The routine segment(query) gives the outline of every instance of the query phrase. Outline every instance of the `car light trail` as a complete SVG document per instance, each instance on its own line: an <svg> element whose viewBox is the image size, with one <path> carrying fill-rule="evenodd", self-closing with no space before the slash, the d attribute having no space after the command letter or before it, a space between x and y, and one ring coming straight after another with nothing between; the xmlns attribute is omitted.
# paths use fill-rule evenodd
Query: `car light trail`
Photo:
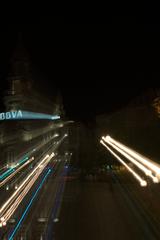
<svg viewBox="0 0 160 240"><path fill-rule="evenodd" d="M12 168L13 167L10 168L4 172L4 173L0 175L0 182L2 180L10 174L13 173L14 169L14 167Z"/></svg>
<svg viewBox="0 0 160 240"><path fill-rule="evenodd" d="M112 143L107 139L103 137L101 138L111 146L125 157L135 165L148 176L151 178L154 183L158 183L159 182L158 178L152 175L152 171L147 168L142 164L140 162L136 160L124 151L118 147L116 145Z"/></svg>
<svg viewBox="0 0 160 240"><path fill-rule="evenodd" d="M146 166L156 174L156 177L160 179L160 166L149 159L144 157L136 152L115 140L109 136L106 136L105 139L108 140L113 143L120 148L132 156L137 160Z"/></svg>
<svg viewBox="0 0 160 240"><path fill-rule="evenodd" d="M9 209L1 219L1 227L2 225L5 226L6 224L6 223L10 218L18 207L19 205L22 201L33 185L39 176L42 172L43 170L39 172L39 174L34 177L34 179L32 178L28 185L26 187L20 195L15 201Z"/></svg>
<svg viewBox="0 0 160 240"><path fill-rule="evenodd" d="M38 173L34 176L25 188L18 197L7 211L0 220L1 220L1 226L5 226L7 221L8 221L18 207L19 205L22 201L33 185L40 175L44 169L40 168ZM51 153L50 158L50 159L46 160L49 162L52 157L54 156ZM44 167L45 169L46 164Z"/></svg>
<svg viewBox="0 0 160 240"><path fill-rule="evenodd" d="M1 181L5 179L7 177L12 173L16 171L14 170L19 167L20 167L20 165L24 164L29 158L30 157L25 155L32 155L30 154L38 150L43 146L53 139L59 136L59 134L55 133L50 140L47 141L47 143L42 142L41 144L36 145L36 147L34 146L35 147L31 149L33 150L31 150L24 155L24 158L20 159L17 163L13 165L8 169L0 175L0 187L1 185ZM6 168L6 166L1 169L1 170L5 168Z"/></svg>
<svg viewBox="0 0 160 240"><path fill-rule="evenodd" d="M0 215L2 211L9 202L13 200L12 199L16 196L17 193L21 191L22 188L33 175L37 170L40 166L40 165L44 163L44 162L49 156L50 155L46 155L44 159L43 157L43 159L33 170L26 178L21 184L18 188L6 202L3 206L3 207L0 208Z"/></svg>
<svg viewBox="0 0 160 240"><path fill-rule="evenodd" d="M8 168L8 164L6 165L2 167L1 166L0 172L5 169Z"/></svg>
<svg viewBox="0 0 160 240"><path fill-rule="evenodd" d="M4 172L4 173L0 175L0 179L2 179L7 175L11 173L9 172L11 172L15 169L11 167L12 168L10 168Z"/></svg>
<svg viewBox="0 0 160 240"><path fill-rule="evenodd" d="M25 179L20 185L17 189L11 196L3 205L0 209L0 214L2 214L4 210L8 205L8 204L12 203L12 202L18 195L23 189L23 187L27 184L30 179L31 178L32 178L34 174L36 174L37 171L46 160L48 157L49 159L49 155L47 154L33 170Z"/></svg>
<svg viewBox="0 0 160 240"><path fill-rule="evenodd" d="M110 154L111 152L113 156L114 155L118 161L122 164L127 168L129 172L131 172L133 176L137 179L142 187L143 187L147 186L147 182L140 177L130 166L127 166L129 165L125 163L114 151L109 148L111 147L108 147L101 139L100 143L106 147L110 152Z"/></svg>
<svg viewBox="0 0 160 240"><path fill-rule="evenodd" d="M34 160L34 157L33 157L30 159L21 166L11 174L7 177L1 182L0 183L0 187L1 187L11 179L21 170L23 169L21 168L23 168Z"/></svg>
<svg viewBox="0 0 160 240"><path fill-rule="evenodd" d="M29 188L31 188L33 180L35 182L36 180L42 172L46 166L49 162L50 160L54 155L54 153L52 153L49 157L48 153L42 160L33 170L21 184L18 188L11 196L3 205L0 209L0 227L1 225L3 226L6 221L7 219L8 221L8 215L10 211L11 211L13 215L12 208L12 204L14 207L13 203L15 200L15 204L17 204L19 199L18 197L21 193L21 196L23 196L21 200L22 201L25 195L23 195L24 191L23 193L24 187L26 191ZM14 212L16 210L15 208ZM3 219L5 220L2 220Z"/></svg>
<svg viewBox="0 0 160 240"><path fill-rule="evenodd" d="M2 223L3 227L5 223L6 226L6 223L10 218L18 207L19 205L22 201L33 185L38 178L42 171L38 171L40 172L34 176L25 188L12 204L5 214L3 215L3 219Z"/></svg>
<svg viewBox="0 0 160 240"><path fill-rule="evenodd" d="M65 165L62 167L64 167L63 171L60 176L64 180L62 180L58 189L58 191L56 191L56 195L54 205L54 207L51 213L50 218L48 222L48 226L46 230L45 237L46 235L46 239L52 239L51 232L53 233L54 229L54 223L59 221L58 217L60 209L61 202L64 189L65 185L65 179L64 179L68 172L68 167L67 169Z"/></svg>
<svg viewBox="0 0 160 240"><path fill-rule="evenodd" d="M2 227L6 225L8 221L24 198L35 182L48 164L52 158L55 155L53 151L50 155L48 154L39 162L31 172L20 185L16 190L10 197L2 206L0 209L0 227ZM68 137L65 134L59 142L58 145L63 141L65 137Z"/></svg>
<svg viewBox="0 0 160 240"><path fill-rule="evenodd" d="M12 166L2 174L0 176L0 181L7 177L12 173L16 170L15 169L24 163L29 159L29 157L25 157L25 158L19 161L19 162Z"/></svg>
<svg viewBox="0 0 160 240"><path fill-rule="evenodd" d="M43 178L35 192L30 200L30 201L27 206L20 219L15 227L11 233L8 238L8 240L13 240L13 239L21 224L29 210L33 202L37 195L44 183L49 174L50 174L51 170L49 169Z"/></svg>

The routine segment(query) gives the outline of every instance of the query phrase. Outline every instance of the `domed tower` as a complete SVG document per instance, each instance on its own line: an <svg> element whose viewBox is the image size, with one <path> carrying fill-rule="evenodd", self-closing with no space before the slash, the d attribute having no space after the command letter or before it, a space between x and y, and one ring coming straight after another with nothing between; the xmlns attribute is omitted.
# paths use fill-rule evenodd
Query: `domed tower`
<svg viewBox="0 0 160 240"><path fill-rule="evenodd" d="M11 58L10 67L10 69L7 80L8 86L7 90L4 97L4 102L6 110L6 111L23 109L25 104L25 96L26 94L27 96L31 89L32 83L31 76L30 72L29 59L27 52L22 43L22 37L19 37L19 40L16 47L14 52Z"/></svg>

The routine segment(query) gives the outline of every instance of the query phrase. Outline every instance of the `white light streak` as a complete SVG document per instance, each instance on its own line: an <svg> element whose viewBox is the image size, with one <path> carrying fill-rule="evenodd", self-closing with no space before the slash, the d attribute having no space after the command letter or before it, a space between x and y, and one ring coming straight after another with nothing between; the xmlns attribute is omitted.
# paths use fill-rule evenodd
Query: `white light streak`
<svg viewBox="0 0 160 240"><path fill-rule="evenodd" d="M153 182L158 182L158 178L156 178L156 177L152 175L152 171L150 170L142 164L136 160L124 151L115 145L116 144L111 143L109 139L111 138L104 138L103 136L103 140L105 141L120 153L135 165L148 176L152 179Z"/></svg>
<svg viewBox="0 0 160 240"><path fill-rule="evenodd" d="M138 153L120 143L109 136L106 136L106 141L109 141L113 143L120 148L129 154L137 160L146 166L156 174L156 177L160 179L160 168L159 164L155 163L151 160L147 158L144 157Z"/></svg>
<svg viewBox="0 0 160 240"><path fill-rule="evenodd" d="M3 205L0 209L0 227L5 226L7 222L13 214L26 195L33 185L40 175L44 169L48 164L53 156L55 155L53 151L50 155L47 154L37 165L32 171L25 179L20 185L17 189L11 196Z"/></svg>
<svg viewBox="0 0 160 240"><path fill-rule="evenodd" d="M101 144L105 146L117 159L117 160L127 168L129 172L131 172L133 176L137 179L142 187L147 186L147 182L140 177L130 166L127 166L129 165L125 163L114 151L109 148L111 147L108 147L101 139L100 143L101 141Z"/></svg>

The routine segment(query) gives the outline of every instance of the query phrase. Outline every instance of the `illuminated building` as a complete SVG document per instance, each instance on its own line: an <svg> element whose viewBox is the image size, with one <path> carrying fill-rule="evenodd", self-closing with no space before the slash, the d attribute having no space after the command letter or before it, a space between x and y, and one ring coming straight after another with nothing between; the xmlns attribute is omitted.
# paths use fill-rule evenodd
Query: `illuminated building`
<svg viewBox="0 0 160 240"><path fill-rule="evenodd" d="M22 41L19 41L17 46L11 58L10 65L10 69L7 78L7 88L4 94L3 100L5 107L5 112L1 114L5 121L1 122L0 125L1 132L0 136L1 150L2 148L1 155L2 159L6 159L9 163L13 161L18 156L20 151L22 151L36 142L38 138L42 138L44 141L50 137L56 130L53 122L45 120L17 120L8 120L7 122L7 117L9 117L11 112L20 113L20 111L35 112L54 115L64 115L61 96L54 91L52 101L45 97L39 90L36 86L31 73L31 66L28 53L22 44Z"/></svg>

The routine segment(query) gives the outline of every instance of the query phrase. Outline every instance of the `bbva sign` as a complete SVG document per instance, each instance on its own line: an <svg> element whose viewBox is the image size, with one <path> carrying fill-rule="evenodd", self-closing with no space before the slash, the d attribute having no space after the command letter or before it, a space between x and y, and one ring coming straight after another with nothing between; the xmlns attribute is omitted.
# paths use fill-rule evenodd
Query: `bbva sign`
<svg viewBox="0 0 160 240"><path fill-rule="evenodd" d="M16 111L4 112L0 113L0 120L5 120L8 119L6 120L11 119L19 119L23 117L22 111L20 110Z"/></svg>

